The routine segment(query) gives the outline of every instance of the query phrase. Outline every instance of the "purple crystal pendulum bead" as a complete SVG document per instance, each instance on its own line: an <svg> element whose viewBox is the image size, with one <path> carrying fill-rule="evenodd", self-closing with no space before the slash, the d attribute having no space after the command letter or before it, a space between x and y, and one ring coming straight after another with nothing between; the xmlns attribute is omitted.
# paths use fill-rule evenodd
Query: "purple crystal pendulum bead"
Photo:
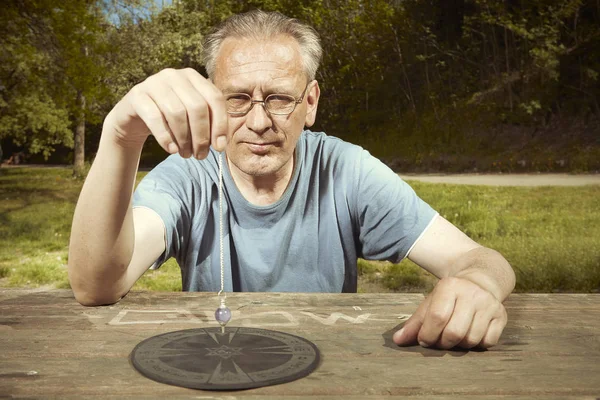
<svg viewBox="0 0 600 400"><path fill-rule="evenodd" d="M217 321L221 326L221 332L224 333L224 331L226 324L230 321L231 317L231 313L230 309L226 306L224 300L222 299L221 303L217 310L215 312L215 318Z"/></svg>

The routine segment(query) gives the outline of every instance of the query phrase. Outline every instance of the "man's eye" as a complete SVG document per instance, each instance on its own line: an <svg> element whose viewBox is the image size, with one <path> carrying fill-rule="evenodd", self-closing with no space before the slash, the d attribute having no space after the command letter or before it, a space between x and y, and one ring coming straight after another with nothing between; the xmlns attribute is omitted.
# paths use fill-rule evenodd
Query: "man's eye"
<svg viewBox="0 0 600 400"><path fill-rule="evenodd" d="M294 101L294 99L288 96L284 95L271 95L268 99L268 103L270 108L277 109L283 109L289 107Z"/></svg>
<svg viewBox="0 0 600 400"><path fill-rule="evenodd" d="M250 99L246 96L240 95L234 95L227 98L228 103L229 102L242 102L247 101Z"/></svg>
<svg viewBox="0 0 600 400"><path fill-rule="evenodd" d="M269 97L269 101L272 102L286 102L293 101L293 98L289 97L291 96L283 95L270 95Z"/></svg>
<svg viewBox="0 0 600 400"><path fill-rule="evenodd" d="M247 105L250 101L250 100L247 96L239 95L233 95L235 96L228 97L227 100L227 104L229 109L234 110L247 106Z"/></svg>

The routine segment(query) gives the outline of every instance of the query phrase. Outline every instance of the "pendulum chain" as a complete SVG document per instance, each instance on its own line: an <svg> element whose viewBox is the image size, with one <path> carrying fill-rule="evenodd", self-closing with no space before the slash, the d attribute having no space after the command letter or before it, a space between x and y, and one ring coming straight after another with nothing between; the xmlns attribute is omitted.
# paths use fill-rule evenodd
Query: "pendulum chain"
<svg viewBox="0 0 600 400"><path fill-rule="evenodd" d="M222 171L223 167L222 162L222 157L220 153L219 155L219 195L219 232L220 264L220 290L218 294L219 296L223 295L223 300L225 300L226 296L224 293L224 261L223 238L223 180Z"/></svg>
<svg viewBox="0 0 600 400"><path fill-rule="evenodd" d="M219 237L220 241L219 245L220 251L220 289L218 293L218 296L220 300L220 304L218 308L215 312L215 318L221 327L221 332L225 333L225 327L231 318L231 310L225 305L226 297L224 289L224 263L223 236L223 162L221 153L219 153L219 209Z"/></svg>

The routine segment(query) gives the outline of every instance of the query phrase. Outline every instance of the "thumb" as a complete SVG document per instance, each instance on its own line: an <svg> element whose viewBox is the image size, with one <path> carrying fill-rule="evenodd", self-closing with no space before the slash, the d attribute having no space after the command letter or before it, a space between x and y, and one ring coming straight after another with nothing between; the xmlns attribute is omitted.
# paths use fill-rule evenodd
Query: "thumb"
<svg viewBox="0 0 600 400"><path fill-rule="evenodd" d="M421 303L417 310L405 323L401 329L394 333L393 338L394 343L400 346L409 346L418 343L418 335L423 323L425 315L429 302L429 298Z"/></svg>
<svg viewBox="0 0 600 400"><path fill-rule="evenodd" d="M217 151L221 152L225 150L227 145L227 139L226 135L220 135L222 136L217 136L214 147Z"/></svg>
<svg viewBox="0 0 600 400"><path fill-rule="evenodd" d="M224 101L222 102L216 101L213 105L210 111L211 135L211 143L214 149L219 152L225 151L227 146L228 122L228 116L226 111L227 107Z"/></svg>

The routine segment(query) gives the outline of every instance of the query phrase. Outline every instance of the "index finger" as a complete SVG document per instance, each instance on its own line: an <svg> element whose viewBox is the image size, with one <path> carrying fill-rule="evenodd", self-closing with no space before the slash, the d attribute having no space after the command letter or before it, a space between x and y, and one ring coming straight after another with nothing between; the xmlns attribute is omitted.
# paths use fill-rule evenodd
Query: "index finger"
<svg viewBox="0 0 600 400"><path fill-rule="evenodd" d="M454 291L439 283L431 294L431 300L425 315L423 324L419 332L418 339L419 343L425 347L432 346L437 343L444 329L452 317L455 307L456 299L456 295Z"/></svg>
<svg viewBox="0 0 600 400"><path fill-rule="evenodd" d="M223 94L214 84L205 78L192 68L186 68L185 73L187 77L197 91L201 93L209 106L210 118L211 142L217 151L222 151L226 148L228 128L228 120L225 101Z"/></svg>

